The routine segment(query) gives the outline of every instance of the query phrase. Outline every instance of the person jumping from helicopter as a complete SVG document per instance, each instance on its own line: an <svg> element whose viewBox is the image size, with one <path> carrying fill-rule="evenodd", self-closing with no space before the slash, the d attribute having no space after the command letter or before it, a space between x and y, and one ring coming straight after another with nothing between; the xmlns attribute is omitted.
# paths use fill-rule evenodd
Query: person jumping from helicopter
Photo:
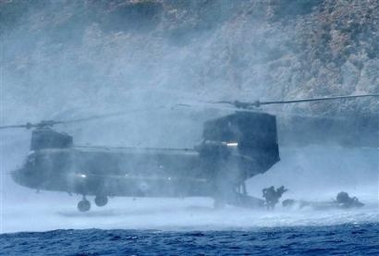
<svg viewBox="0 0 379 256"><path fill-rule="evenodd" d="M265 204L268 210L269 209L274 209L275 205L276 205L283 194L284 193L287 191L289 191L283 186L282 186L275 190L274 186L272 186L268 188L265 188L262 190L263 196L265 199Z"/></svg>

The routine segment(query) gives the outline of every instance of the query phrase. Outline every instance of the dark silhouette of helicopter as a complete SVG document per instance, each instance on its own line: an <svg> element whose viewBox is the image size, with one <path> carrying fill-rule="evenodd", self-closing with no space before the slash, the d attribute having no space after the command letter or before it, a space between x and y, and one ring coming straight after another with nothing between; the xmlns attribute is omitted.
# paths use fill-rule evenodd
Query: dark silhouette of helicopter
<svg viewBox="0 0 379 256"><path fill-rule="evenodd" d="M44 121L34 124L3 126L0 129L11 128L23 128L32 129L30 152L21 168L11 172L12 177L15 182L26 187L39 190L59 191L83 195L83 199L78 204L78 209L83 212L88 211L91 205L86 196L95 196L94 202L98 206L106 205L109 197L118 196L141 197L183 197L198 196L211 197L215 199L214 207L222 207L226 204L249 208L265 207L265 200L247 195L245 181L255 175L264 173L280 160L277 134L276 117L270 114L251 111L254 107L272 104L283 104L353 98L374 96L378 98L379 94L344 96L285 101L253 102L225 101L211 102L218 104L228 104L242 110L229 115L205 122L202 137L202 142L191 149L145 148L120 147L116 148L74 145L72 136L52 129L54 125L73 123L123 114L118 113L66 121Z"/></svg>

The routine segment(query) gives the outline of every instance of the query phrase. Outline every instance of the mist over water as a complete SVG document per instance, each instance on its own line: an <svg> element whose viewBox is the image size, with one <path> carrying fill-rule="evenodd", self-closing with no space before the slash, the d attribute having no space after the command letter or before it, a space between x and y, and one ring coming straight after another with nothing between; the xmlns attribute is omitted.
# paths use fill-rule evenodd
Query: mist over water
<svg viewBox="0 0 379 256"><path fill-rule="evenodd" d="M289 189L282 199L290 198L304 200L327 201L335 199L337 192L346 191L352 196L356 196L365 204L364 208L347 210L335 210L321 211L308 208L298 209L285 209L279 204L274 211L245 209L229 206L222 210L213 210L213 200L209 198L111 198L107 206L100 208L93 204L90 211L86 213L79 212L76 207L77 202L81 199L80 195L69 195L65 193L42 191L38 192L13 183L6 171L14 169L21 164L28 150L27 145L29 136L23 136L22 141L12 141L6 145L7 150L1 155L3 173L1 194L2 202L2 221L1 232L34 231L41 231L57 229L82 229L86 228L119 229L203 230L243 230L258 227L333 225L348 223L356 223L377 222L379 216L378 191L378 149L345 148L338 146L311 145L303 148L281 148L281 161L266 173L255 177L247 181L247 188L250 195L261 197L263 188L273 185L277 187L283 185ZM10 136L18 138L22 132L11 132ZM88 197L91 202L94 197Z"/></svg>
<svg viewBox="0 0 379 256"><path fill-rule="evenodd" d="M343 85L356 79L348 75L352 60L346 62L344 75L337 78L329 74L308 74L301 58L297 55L298 49L290 43L302 39L293 28L297 26L295 20L285 25L273 24L264 19L269 11L263 13L261 18L235 14L235 5L222 0L220 20L208 22L211 29L191 27L192 20L172 26L170 19L179 19L187 14L177 8L155 25L140 33L137 20L135 30L118 30L115 21L109 21L108 15L100 19L82 21L83 7L65 1L53 2L43 7L27 12L14 27L2 28L1 85L1 125L31 123L43 120L69 120L122 111L131 112L124 115L70 125L62 125L55 128L73 136L75 145L90 145L171 148L193 148L201 139L203 122L232 113L230 109L217 109L205 104L204 101L227 100L275 100L360 92L374 93L378 87L376 73L377 59L367 60L362 69L362 81L357 80L352 88ZM268 171L247 181L248 193L260 198L264 187L285 185L289 190L283 198L323 201L333 200L338 192L345 191L367 204L361 209L342 211L288 210L278 206L275 211L258 210L254 211L232 207L217 211L212 208L213 201L209 198L135 198L111 198L109 204L103 208L92 207L89 213L79 213L75 207L81 196L54 192L36 191L19 186L11 180L9 172L22 165L30 145L30 130L1 130L0 134L1 146L0 158L1 170L1 232L34 231L75 228L130 228L179 230L218 229L245 229L262 226L331 225L345 223L378 222L379 148L355 146L348 148L331 141L317 141L309 144L296 141L303 146L280 145L281 161ZM300 113L307 115L335 117L345 116L346 112L357 116L362 113L374 115L378 105L377 101L367 99L355 104L343 103L318 106L310 104L296 112L296 107L282 107L271 109L284 114L278 114L278 127L287 126L286 134L278 133L279 141L287 141L285 135L296 140L296 135L289 132L286 115ZM325 75L331 82L340 81L336 86L322 87ZM305 132L311 137L314 131L320 134L319 127L313 127ZM350 137L349 142L360 138ZM187 103L193 107L178 105Z"/></svg>

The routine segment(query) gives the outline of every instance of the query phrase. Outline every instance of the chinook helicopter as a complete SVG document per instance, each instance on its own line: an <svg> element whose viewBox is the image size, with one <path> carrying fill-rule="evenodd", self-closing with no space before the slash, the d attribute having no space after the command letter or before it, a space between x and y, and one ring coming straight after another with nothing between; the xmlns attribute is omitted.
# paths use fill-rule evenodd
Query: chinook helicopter
<svg viewBox="0 0 379 256"><path fill-rule="evenodd" d="M73 137L65 133L52 130L53 125L68 124L124 114L118 113L66 121L44 121L34 124L1 126L0 129L17 128L32 129L30 151L21 168L11 172L12 179L19 185L38 190L58 191L83 195L77 206L80 212L90 211L91 204L86 196L95 196L94 201L98 207L107 205L109 197L121 196L136 197L188 197L195 196L210 197L214 199L214 206L218 208L228 204L240 207L251 208L264 207L265 201L247 194L245 181L259 174L265 173L275 164L280 161L276 119L275 115L253 110L263 105L278 104L286 104L367 97L378 97L379 94L360 95L281 101L250 102L230 101L209 102L213 104L226 104L238 109L235 113L208 121L204 123L201 143L189 149L117 147L118 148L74 145Z"/></svg>

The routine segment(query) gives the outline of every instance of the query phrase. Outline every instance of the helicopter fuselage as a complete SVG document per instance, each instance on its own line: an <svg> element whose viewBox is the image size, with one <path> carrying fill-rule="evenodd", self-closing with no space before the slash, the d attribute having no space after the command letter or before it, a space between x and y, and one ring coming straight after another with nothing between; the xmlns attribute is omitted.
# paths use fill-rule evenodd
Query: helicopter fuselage
<svg viewBox="0 0 379 256"><path fill-rule="evenodd" d="M210 174L201 172L201 165L198 152L191 150L175 150L123 148L113 149L98 147L72 147L65 149L43 149L30 153L23 167L12 174L15 181L20 184L35 189L59 191L89 195L126 196L187 196L191 195L198 196L209 195L209 186Z"/></svg>
<svg viewBox="0 0 379 256"><path fill-rule="evenodd" d="M40 190L61 191L99 197L118 196L145 197L186 197L191 196L222 197L226 198L241 189L247 179L265 172L279 160L275 117L264 113L237 112L235 114L205 122L202 143L193 149L137 148L125 147L121 148L78 146L73 145L71 136L46 128L33 131L31 150L22 168L12 172L12 177L16 183L31 188Z"/></svg>

